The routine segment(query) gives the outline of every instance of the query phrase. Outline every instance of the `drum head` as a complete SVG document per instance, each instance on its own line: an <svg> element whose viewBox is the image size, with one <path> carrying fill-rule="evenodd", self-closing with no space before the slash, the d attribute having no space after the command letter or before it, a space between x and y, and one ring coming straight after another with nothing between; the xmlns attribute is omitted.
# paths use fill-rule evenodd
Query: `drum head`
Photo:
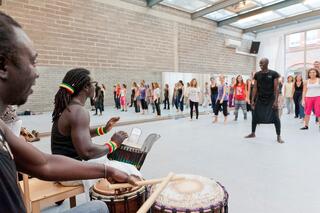
<svg viewBox="0 0 320 213"><path fill-rule="evenodd" d="M176 209L178 211L185 212L188 208L191 212L195 211L199 211L201 209L205 210L209 210L213 208L221 207L225 205L227 201L227 194L222 186L216 182L208 178L194 175L178 175L186 178L178 181L171 181L168 185L157 198L155 206L159 209L164 208L168 210ZM158 185L151 187L151 193L157 189Z"/></svg>
<svg viewBox="0 0 320 213"><path fill-rule="evenodd" d="M122 192L116 192L116 190L108 190L108 181L107 183L106 179L101 179L90 189L94 192L96 192L93 194L98 194L105 199L123 200L125 197L130 199L131 198L136 197L138 193L142 194L144 191L145 190L144 187L132 187L130 191Z"/></svg>

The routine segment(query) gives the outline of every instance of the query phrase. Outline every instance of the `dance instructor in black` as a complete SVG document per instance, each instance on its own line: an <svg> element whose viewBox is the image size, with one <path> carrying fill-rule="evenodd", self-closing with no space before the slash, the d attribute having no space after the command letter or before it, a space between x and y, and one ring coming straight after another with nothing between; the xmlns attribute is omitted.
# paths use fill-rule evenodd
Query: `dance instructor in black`
<svg viewBox="0 0 320 213"><path fill-rule="evenodd" d="M253 111L252 118L252 133L245 137L248 138L252 138L256 137L255 133L257 124L269 124L273 123L275 125L277 137L277 143L285 143L281 138L281 126L278 109L278 98L279 92L278 79L280 76L276 71L270 70L268 68L269 61L266 57L260 60L260 65L261 71L257 72L254 76L255 83L254 85L251 103Z"/></svg>

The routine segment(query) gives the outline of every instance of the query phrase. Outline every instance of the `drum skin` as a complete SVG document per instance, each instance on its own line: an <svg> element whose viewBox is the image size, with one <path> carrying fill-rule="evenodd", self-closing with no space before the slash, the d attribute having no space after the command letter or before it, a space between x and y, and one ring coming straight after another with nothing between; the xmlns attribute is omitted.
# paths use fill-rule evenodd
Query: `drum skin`
<svg viewBox="0 0 320 213"><path fill-rule="evenodd" d="M152 213L202 213L228 213L228 194L223 186L219 183L207 178L195 175L188 175L180 174L186 179L177 181L170 182L167 186L161 193L158 197L152 209ZM150 194L156 190L157 186L153 186L150 190Z"/></svg>

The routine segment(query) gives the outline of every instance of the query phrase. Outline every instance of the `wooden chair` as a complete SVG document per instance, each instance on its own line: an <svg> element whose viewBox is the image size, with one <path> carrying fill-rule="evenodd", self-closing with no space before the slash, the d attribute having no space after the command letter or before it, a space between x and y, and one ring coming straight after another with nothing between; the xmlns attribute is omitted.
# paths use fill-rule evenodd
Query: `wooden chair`
<svg viewBox="0 0 320 213"><path fill-rule="evenodd" d="M44 181L34 178L29 179L28 175L23 174L23 179L20 183L21 188L23 192L23 196L26 207L28 213L40 213L41 208L69 198L70 200L70 206L71 208L76 206L76 195L84 193L84 189L83 185L72 187L65 187L58 183L54 182Z"/></svg>

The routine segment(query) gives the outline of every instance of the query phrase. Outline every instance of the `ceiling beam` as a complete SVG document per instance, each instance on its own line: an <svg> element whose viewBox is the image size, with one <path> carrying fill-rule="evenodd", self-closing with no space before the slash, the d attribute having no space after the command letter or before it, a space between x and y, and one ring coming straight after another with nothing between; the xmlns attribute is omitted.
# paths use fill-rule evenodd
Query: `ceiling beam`
<svg viewBox="0 0 320 213"><path fill-rule="evenodd" d="M315 10L317 11L314 11L306 13L299 15L294 16L276 21L260 25L254 27L248 28L244 30L244 33L255 32L268 29L271 28L278 27L282 25L290 24L296 22L302 22L314 19L319 19L320 17L320 10Z"/></svg>
<svg viewBox="0 0 320 213"><path fill-rule="evenodd" d="M285 0L287 1L280 2L269 6L263 7L259 9L249 12L233 17L222 21L218 22L218 26L221 26L236 22L242 19L257 15L258 14L262 13L276 10L290 6L296 4L304 2L306 0Z"/></svg>
<svg viewBox="0 0 320 213"><path fill-rule="evenodd" d="M204 16L211 13L225 8L236 4L244 0L222 0L215 4L213 4L213 5L196 12L192 14L191 13L191 18L194 19Z"/></svg>
<svg viewBox="0 0 320 213"><path fill-rule="evenodd" d="M150 7L154 6L159 3L163 1L164 0L147 0L147 6Z"/></svg>

